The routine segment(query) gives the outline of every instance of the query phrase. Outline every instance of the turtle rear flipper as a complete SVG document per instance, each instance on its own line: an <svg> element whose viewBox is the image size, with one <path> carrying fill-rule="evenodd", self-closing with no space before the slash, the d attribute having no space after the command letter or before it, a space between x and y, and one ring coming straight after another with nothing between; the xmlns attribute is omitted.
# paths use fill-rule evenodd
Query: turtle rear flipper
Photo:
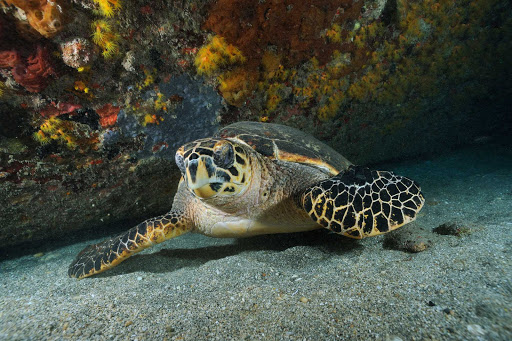
<svg viewBox="0 0 512 341"><path fill-rule="evenodd" d="M302 204L307 213L322 226L340 234L359 239L388 232L414 220L417 214L423 205L424 199L419 186L411 180L387 171L375 171L359 166L350 166L348 169L331 178L322 181L306 190L302 196Z"/></svg>
<svg viewBox="0 0 512 341"><path fill-rule="evenodd" d="M94 245L90 245L80 252L69 267L68 274L70 277L81 278L87 277L104 271L115 266L137 252L156 244L190 231L182 216L172 212L167 213L169 214L147 220L141 223L127 231L117 236Z"/></svg>

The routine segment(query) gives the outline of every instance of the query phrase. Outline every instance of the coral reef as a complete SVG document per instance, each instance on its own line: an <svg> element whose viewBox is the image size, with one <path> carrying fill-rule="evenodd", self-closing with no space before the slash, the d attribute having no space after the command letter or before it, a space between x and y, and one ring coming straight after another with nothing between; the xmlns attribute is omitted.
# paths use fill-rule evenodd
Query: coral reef
<svg viewBox="0 0 512 341"><path fill-rule="evenodd" d="M93 0L95 4L99 7L99 13L107 17L112 17L116 11L118 11L121 7L121 1L119 0Z"/></svg>
<svg viewBox="0 0 512 341"><path fill-rule="evenodd" d="M485 29L489 16L497 14L493 9L501 6L500 1L476 0L459 2L427 0L428 1L397 1L398 35L380 22L370 24L353 33L352 38L360 44L359 48L371 51L371 55L360 68L354 69L358 73L350 79L351 83L347 92L352 102L373 103L388 106L399 106L400 116L409 119L433 101L439 101L445 94L471 92L476 94L484 90L473 81L490 70L478 60L493 60L488 47L493 44L500 50L512 45L501 39L496 40L495 31ZM500 15L496 15L494 21L511 22L510 18ZM503 65L497 61L491 65ZM500 78L495 69L496 77ZM492 87L491 83L486 84Z"/></svg>
<svg viewBox="0 0 512 341"><path fill-rule="evenodd" d="M12 68L19 64L21 62L19 54L15 51L4 51L0 52L0 68Z"/></svg>
<svg viewBox="0 0 512 341"><path fill-rule="evenodd" d="M52 102L42 109L39 112L42 117L47 118L55 117L66 114L72 114L77 110L82 108L83 107L79 104L69 103L60 102L56 104L55 102Z"/></svg>
<svg viewBox="0 0 512 341"><path fill-rule="evenodd" d="M501 52L511 45L496 36L497 31L484 29L491 16L505 28L507 19L496 10L504 4L499 0L478 0L457 2L445 1L398 1L386 2L370 1L352 1L311 3L305 2L298 4L293 1L251 3L247 1L220 1L213 5L204 27L212 31L240 50L247 59L245 63L233 70L219 66L219 90L228 103L259 114L251 119L278 120L278 116L290 118L284 108L298 106L312 113L320 123L342 116L344 121L350 120L348 112L356 105L379 105L398 115L384 129L401 129L407 121L430 105L435 97L455 91L459 94L465 93L461 86L474 93L485 92L481 84L470 81L487 72L489 67L477 62L481 58L492 60L487 46L498 44ZM295 10L308 11L308 17L298 16ZM500 69L506 64L495 60ZM499 72L491 71L500 79ZM250 104L244 100L251 97Z"/></svg>
<svg viewBox="0 0 512 341"><path fill-rule="evenodd" d="M243 68L226 72L219 77L221 93L229 104L241 106L256 87L261 89L265 87L268 91L266 112L273 112L282 98L272 92L276 89L269 81L277 69L292 68L314 57L322 65L328 62L337 45L345 26L349 26L359 15L364 1L333 1L329 0L317 1L271 1L254 3L253 1L241 0L234 1L220 0L213 6L205 23L204 28L215 32L221 41L225 41L236 49L247 59ZM206 60L207 71L211 72L226 64L209 48L211 43L201 49L197 57ZM326 39L323 33L333 23L339 37L335 39ZM271 55L278 63L274 63L272 71L268 67ZM198 65L196 58L196 64L199 73L205 73L203 64ZM260 74L262 64L270 74ZM334 34L328 32L327 36Z"/></svg>
<svg viewBox="0 0 512 341"><path fill-rule="evenodd" d="M27 20L31 27L44 37L50 38L57 34L63 27L65 23L64 8L65 2L61 0L2 0L7 5L12 5L24 11Z"/></svg>
<svg viewBox="0 0 512 341"><path fill-rule="evenodd" d="M63 203L81 188L92 189L79 200L100 196L93 185L105 188L101 195L110 196L119 184L111 182L110 164L129 178L129 168L149 157L173 159L175 150L184 142L210 135L221 125L240 120L257 120L288 124L309 132L332 145L354 162L370 162L423 152L443 143L432 131L443 137L455 136L446 143L471 140L487 128L473 123L489 111L497 116L511 105L512 25L510 1L500 0L395 0L265 0L172 1L68 0L0 0L0 113L0 143L18 140L19 146L0 153L4 190L14 202L28 188L46 193L46 187L30 187L26 183L50 184L60 194L53 206L57 212L70 208ZM98 180L86 182L73 174L72 186L68 184L68 173L78 168L94 170ZM487 120L495 130L504 129L500 119L490 114ZM43 161L45 169L59 169L40 174L33 169ZM37 203L18 204L32 214ZM26 221L13 209L11 221ZM159 212L142 210L149 216Z"/></svg>
<svg viewBox="0 0 512 341"><path fill-rule="evenodd" d="M219 90L225 100L231 105L238 106L244 103L246 98L254 91L258 77L258 73L251 70L247 70L241 67L238 67L231 71L227 71L218 76Z"/></svg>
<svg viewBox="0 0 512 341"><path fill-rule="evenodd" d="M39 92L45 89L49 82L51 77L57 77L57 73L51 62L50 57L46 48L38 45L35 53L24 60L17 51L6 51L0 52L0 68L10 68L13 77L16 82L24 87L28 92Z"/></svg>
<svg viewBox="0 0 512 341"><path fill-rule="evenodd" d="M200 23L204 20L204 3L153 2L149 5L142 1L120 2L66 1L52 1L52 3L70 5L63 9L61 19L69 19L57 34L43 36L35 31L31 33L21 10L1 0L0 25L0 81L2 96L0 103L0 191L2 230L2 245L51 236L59 236L66 231L104 225L107 221L118 222L120 216L130 220L138 220L168 208L168 200L179 179L173 160L175 149L190 139L213 133L219 126L220 96L209 86L187 74L192 69L198 44L205 41L206 33L200 30ZM129 51L127 71L121 66L121 51ZM156 117L159 124L142 125L146 114ZM7 240L4 233L17 236ZM70 223L64 228L60 222L64 220ZM17 141L20 146L14 149L12 141ZM111 4L111 11L100 4ZM5 225L6 220L13 222L10 226ZM107 58L93 58L101 54ZM91 206L91 197L96 205Z"/></svg>
<svg viewBox="0 0 512 341"><path fill-rule="evenodd" d="M112 26L108 21L101 19L93 22L91 25L93 29L92 39L95 44L102 48L102 55L106 58L111 58L119 52L119 47L118 42L120 38L119 34L113 31Z"/></svg>
<svg viewBox="0 0 512 341"><path fill-rule="evenodd" d="M51 117L43 122L39 128L39 130L33 134L35 140L44 145L50 143L51 141L55 141L63 145L72 150L78 150L83 153L90 149L97 149L97 143L99 142L97 134L90 131L87 126L76 122L60 119L56 117Z"/></svg>
<svg viewBox="0 0 512 341"><path fill-rule="evenodd" d="M195 61L198 74L211 74L216 71L221 67L245 62L245 58L238 48L230 44L227 44L224 38L218 36L214 36L209 43L200 49L197 54Z"/></svg>
<svg viewBox="0 0 512 341"><path fill-rule="evenodd" d="M220 0L214 4L204 25L205 29L211 30L242 51L243 55L249 59L260 60L268 47L272 46L275 53L283 56L283 62L285 66L294 66L315 56L323 62L326 62L333 50L332 46L326 44L320 33L334 21L346 23L359 17L363 1L357 1L345 0L341 1L327 0L316 1L308 0L297 0L256 2L248 0Z"/></svg>
<svg viewBox="0 0 512 341"><path fill-rule="evenodd" d="M117 120L118 115L121 108L116 106L114 106L111 104L106 104L100 108L96 109L96 113L98 114L100 118L99 122L102 128L106 128L114 126Z"/></svg>

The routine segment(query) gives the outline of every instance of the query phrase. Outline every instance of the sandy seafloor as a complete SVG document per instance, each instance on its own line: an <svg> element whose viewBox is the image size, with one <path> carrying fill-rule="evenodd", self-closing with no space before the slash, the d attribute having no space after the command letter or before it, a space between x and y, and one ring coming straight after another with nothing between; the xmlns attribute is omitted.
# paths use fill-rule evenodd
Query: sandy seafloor
<svg viewBox="0 0 512 341"><path fill-rule="evenodd" d="M414 254L386 246L389 237L376 237L357 242L323 231L242 239L216 239L189 234L144 251L106 273L79 281L67 277L67 267L80 250L97 239L63 247L38 255L29 255L0 262L0 340L363 340L512 340L512 148L491 144L467 148L436 157L380 166L417 180L422 186L427 202L417 221L390 234L395 239L408 238L430 246L425 251ZM432 229L445 222L456 222L470 231L460 236L435 234Z"/></svg>

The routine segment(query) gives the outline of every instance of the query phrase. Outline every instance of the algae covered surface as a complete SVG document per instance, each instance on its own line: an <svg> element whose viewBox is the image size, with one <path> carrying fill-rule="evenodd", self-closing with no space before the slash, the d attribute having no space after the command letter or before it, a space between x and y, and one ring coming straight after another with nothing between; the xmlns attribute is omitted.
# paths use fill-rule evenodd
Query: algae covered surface
<svg viewBox="0 0 512 341"><path fill-rule="evenodd" d="M468 148L435 157L380 166L419 180L427 201L420 217L414 222L385 236L353 241L322 231L239 239L215 239L189 234L144 251L111 270L94 277L79 280L67 278L67 267L79 251L88 244L101 240L96 238L64 247L49 249L43 246L29 255L0 262L0 340L57 340L66 339L89 340L270 340L370 340L509 340L512 336L510 325L512 297L511 229L512 225L512 156L509 146L496 144ZM440 233L432 231L442 224L459 227ZM410 252L410 244L427 246L416 252Z"/></svg>
<svg viewBox="0 0 512 341"><path fill-rule="evenodd" d="M170 180L180 175L173 163L173 154L179 146L194 139L206 137L227 124L246 120L286 124L298 128L329 144L355 164L367 164L443 150L447 146L465 145L485 136L508 135L511 122L512 8L508 0L413 0L297 0L275 1L229 0L214 1L120 0L3 0L0 5L0 247L11 247L49 238L65 238L88 229L109 229L117 223L163 214L175 187L158 172L163 163ZM135 169L147 169L147 178L133 173ZM67 223L60 223L61 214Z"/></svg>

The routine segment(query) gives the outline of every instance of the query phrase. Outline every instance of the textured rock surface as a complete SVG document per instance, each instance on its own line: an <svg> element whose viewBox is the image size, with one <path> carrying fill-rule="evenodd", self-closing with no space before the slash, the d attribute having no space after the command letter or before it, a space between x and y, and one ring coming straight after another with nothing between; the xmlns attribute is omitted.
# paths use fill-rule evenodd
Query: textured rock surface
<svg viewBox="0 0 512 341"><path fill-rule="evenodd" d="M15 139L4 139L0 149L0 248L25 242L37 242L43 239L53 239L68 236L73 232L93 229L108 230L114 223L125 222L129 224L169 211L180 176L174 161L174 152L181 145L189 141L211 135L218 127L217 111L220 107L220 99L212 89L186 76L181 76L161 85L162 92L179 96L183 98L174 110L174 115L160 124L143 127L122 111L118 118L118 129L104 131L102 150L94 153L73 155L69 152L52 154L52 150L39 150L39 156Z"/></svg>
<svg viewBox="0 0 512 341"><path fill-rule="evenodd" d="M512 59L512 7L508 0L428 1L385 0L259 1L236 0L198 1L36 1L28 7L22 0L0 2L0 194L0 245L37 240L87 228L107 229L110 222L134 220L164 212L177 175L172 160L175 149L184 142L209 135L219 126L242 120L265 121L295 126L325 141L354 163L365 164L440 151L453 146L488 141L501 136L511 137ZM134 170L143 167L148 176L137 176ZM43 20L37 25L38 8L44 12Z"/></svg>

